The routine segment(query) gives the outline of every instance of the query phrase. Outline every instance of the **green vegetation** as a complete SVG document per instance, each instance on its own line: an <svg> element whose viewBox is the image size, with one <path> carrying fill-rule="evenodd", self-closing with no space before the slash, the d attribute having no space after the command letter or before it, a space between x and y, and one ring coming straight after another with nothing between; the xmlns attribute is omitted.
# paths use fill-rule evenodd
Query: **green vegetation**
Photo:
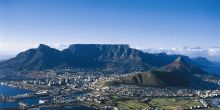
<svg viewBox="0 0 220 110"><path fill-rule="evenodd" d="M133 110L137 109L135 110L145 109L149 109L150 107L147 103L143 102L133 99L130 98L126 96L122 97L123 96L113 96L111 97L115 102L115 106L119 108L123 108L127 110Z"/></svg>
<svg viewBox="0 0 220 110"><path fill-rule="evenodd" d="M121 108L123 108L127 110L133 110L137 109L138 110L145 109L149 109L150 107L150 106L143 102L141 102L136 100L132 101L134 100L129 100L127 101L117 101L116 103L116 107Z"/></svg>
<svg viewBox="0 0 220 110"><path fill-rule="evenodd" d="M155 98L149 101L148 103L137 100L134 100L120 97L116 96L112 96L112 99L115 99L115 106L119 108L123 108L127 110L132 110L137 109L135 110L145 109L154 108L169 110L173 110L177 109L181 107L186 108L188 108L192 106L200 106L202 105L199 101L190 99L182 98Z"/></svg>
<svg viewBox="0 0 220 110"><path fill-rule="evenodd" d="M95 86L95 87L100 89L101 88L109 85L108 84L106 81L100 81L96 83Z"/></svg>
<svg viewBox="0 0 220 110"><path fill-rule="evenodd" d="M116 101L120 100L121 98L118 96L112 96L111 98Z"/></svg>
<svg viewBox="0 0 220 110"><path fill-rule="evenodd" d="M157 108L164 109L173 109L171 110L176 109L181 107L185 108L189 108L191 106L199 106L203 105L199 102L200 101L187 99L179 98L155 98L157 99L153 99L149 102L149 106L150 105Z"/></svg>

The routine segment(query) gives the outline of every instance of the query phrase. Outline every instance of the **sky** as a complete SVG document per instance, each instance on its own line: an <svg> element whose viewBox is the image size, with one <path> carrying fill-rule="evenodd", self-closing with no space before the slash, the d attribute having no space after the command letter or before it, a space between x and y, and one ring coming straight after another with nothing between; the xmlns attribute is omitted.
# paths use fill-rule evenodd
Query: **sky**
<svg viewBox="0 0 220 110"><path fill-rule="evenodd" d="M92 44L96 43L107 44L129 44L132 48L145 49L152 48L157 49L188 48L200 48L209 50L215 48L215 55L220 56L220 0L0 0L0 56L14 55L29 48L37 47L40 44L46 44L58 48L63 48L70 44L83 43L87 43Z"/></svg>

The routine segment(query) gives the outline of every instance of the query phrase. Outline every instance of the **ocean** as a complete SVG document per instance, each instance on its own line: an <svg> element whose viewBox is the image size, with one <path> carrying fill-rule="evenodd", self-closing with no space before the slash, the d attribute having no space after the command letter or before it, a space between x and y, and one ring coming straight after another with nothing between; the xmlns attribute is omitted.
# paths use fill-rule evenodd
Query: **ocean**
<svg viewBox="0 0 220 110"><path fill-rule="evenodd" d="M27 90L16 88L11 87L3 85L0 85L0 94L3 94L5 96L12 96L20 94L29 93L30 93L33 91ZM50 108L40 109L41 110L91 110L93 109L82 105L77 105L77 104L75 105L70 108L71 107L55 108L51 108L49 109ZM0 102L0 110L5 110L9 109L11 110L16 109L20 106L18 104L19 102L17 101L15 102ZM26 103L30 105L34 104L38 104L39 98L31 98L29 99L25 99L21 101L25 103Z"/></svg>

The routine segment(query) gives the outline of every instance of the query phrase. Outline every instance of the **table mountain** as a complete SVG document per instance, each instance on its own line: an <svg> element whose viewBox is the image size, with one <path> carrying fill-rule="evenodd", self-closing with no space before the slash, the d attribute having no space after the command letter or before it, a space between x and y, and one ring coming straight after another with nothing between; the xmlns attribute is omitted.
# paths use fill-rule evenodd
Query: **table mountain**
<svg viewBox="0 0 220 110"><path fill-rule="evenodd" d="M95 69L101 69L111 71L121 72L140 71L144 71L149 69L153 67L160 67L170 63L179 56L177 55L168 55L164 53L155 54L145 53L139 50L132 48L128 45L124 44L74 44L63 50L59 50L55 49L41 43L38 48L30 49L24 52L19 53L17 56L11 59L4 61L0 63L0 69L5 69L5 68L9 69L20 70L39 70L67 68ZM189 57L183 56L189 62L193 62Z"/></svg>

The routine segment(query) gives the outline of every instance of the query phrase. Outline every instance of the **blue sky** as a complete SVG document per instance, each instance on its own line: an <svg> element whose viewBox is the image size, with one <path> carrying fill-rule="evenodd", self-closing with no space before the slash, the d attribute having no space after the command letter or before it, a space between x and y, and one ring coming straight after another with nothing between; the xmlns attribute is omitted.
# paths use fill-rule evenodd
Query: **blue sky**
<svg viewBox="0 0 220 110"><path fill-rule="evenodd" d="M212 47L220 47L220 0L0 0L0 53L9 54L13 54L31 47L35 47L39 44L42 43L50 45L55 45L79 43L117 43L129 44L133 47L138 48L172 48L193 47L209 48Z"/></svg>

